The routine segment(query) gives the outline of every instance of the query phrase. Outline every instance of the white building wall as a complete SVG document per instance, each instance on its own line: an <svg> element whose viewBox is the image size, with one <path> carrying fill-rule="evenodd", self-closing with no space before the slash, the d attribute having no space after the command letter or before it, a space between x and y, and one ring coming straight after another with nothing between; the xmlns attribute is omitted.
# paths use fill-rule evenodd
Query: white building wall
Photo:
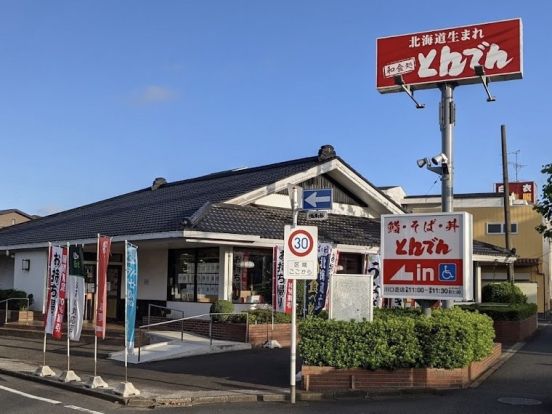
<svg viewBox="0 0 552 414"><path fill-rule="evenodd" d="M22 290L29 294L33 294L34 302L30 309L42 312L45 305L46 289L47 259L47 249L42 250L29 250L15 253L14 264L14 280L13 284L15 289ZM22 260L30 259L30 266L29 271L22 270Z"/></svg>
<svg viewBox="0 0 552 414"><path fill-rule="evenodd" d="M168 264L168 251L165 249L138 249L138 299L161 300L167 300L167 286ZM123 267L123 281L124 279L124 265ZM120 290L124 292L124 288Z"/></svg>
<svg viewBox="0 0 552 414"><path fill-rule="evenodd" d="M0 255L0 289L3 290L8 289L12 289L14 285L14 259L9 256Z"/></svg>

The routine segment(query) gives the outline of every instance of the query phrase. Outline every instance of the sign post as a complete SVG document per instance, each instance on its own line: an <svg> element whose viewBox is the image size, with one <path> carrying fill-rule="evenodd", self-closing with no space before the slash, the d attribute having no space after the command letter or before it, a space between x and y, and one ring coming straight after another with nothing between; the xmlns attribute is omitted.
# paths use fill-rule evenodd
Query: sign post
<svg viewBox="0 0 552 414"><path fill-rule="evenodd" d="M290 402L295 405L296 397L296 288L296 279L309 280L316 279L317 275L318 255L317 249L318 243L318 229L314 226L297 226L296 198L292 198L293 214L293 226L286 225L284 231L284 274L286 278L292 279L292 315L291 338L290 391Z"/></svg>
<svg viewBox="0 0 552 414"><path fill-rule="evenodd" d="M439 174L442 182L442 212L453 212L453 160L452 147L455 118L455 106L453 98L453 90L456 85L482 83L489 103L495 101L488 88L489 81L501 81L522 78L523 66L522 43L522 24L521 19L508 20L387 37L377 39L377 56L376 83L379 93L404 92L416 103L416 108L425 108L414 99L414 90L438 87L441 91L439 118L442 140L442 147L438 162L435 156L431 162L438 166L431 166L427 159L419 165ZM425 312L431 312L428 303L422 303ZM446 301L445 306L449 307L451 303Z"/></svg>

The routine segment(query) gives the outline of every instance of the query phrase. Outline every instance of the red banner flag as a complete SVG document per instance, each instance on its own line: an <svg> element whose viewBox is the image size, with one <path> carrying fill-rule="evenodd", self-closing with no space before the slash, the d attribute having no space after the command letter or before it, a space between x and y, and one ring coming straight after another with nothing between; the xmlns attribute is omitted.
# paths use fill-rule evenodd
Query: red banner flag
<svg viewBox="0 0 552 414"><path fill-rule="evenodd" d="M67 248L59 246L52 246L49 251L48 270L48 304L45 316L45 332L51 334L54 339L62 339L62 326L65 308L66 279L67 271Z"/></svg>
<svg viewBox="0 0 552 414"><path fill-rule="evenodd" d="M109 260L111 245L111 238L106 236L98 236L97 255L97 297L96 324L95 333L97 338L105 339L106 325L107 301L107 269Z"/></svg>

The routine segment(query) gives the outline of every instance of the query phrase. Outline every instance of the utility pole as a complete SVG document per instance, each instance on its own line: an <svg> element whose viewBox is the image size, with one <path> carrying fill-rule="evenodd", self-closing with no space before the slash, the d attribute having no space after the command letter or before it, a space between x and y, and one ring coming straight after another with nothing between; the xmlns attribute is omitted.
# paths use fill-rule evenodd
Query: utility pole
<svg viewBox="0 0 552 414"><path fill-rule="evenodd" d="M501 126L502 161L504 193L503 201L504 207L504 218L505 248L511 255L511 241L510 234L511 230L510 211L510 200L509 187L508 166L507 153L506 130L506 126L501 124ZM510 283L514 283L514 278L513 263L507 263L507 278Z"/></svg>

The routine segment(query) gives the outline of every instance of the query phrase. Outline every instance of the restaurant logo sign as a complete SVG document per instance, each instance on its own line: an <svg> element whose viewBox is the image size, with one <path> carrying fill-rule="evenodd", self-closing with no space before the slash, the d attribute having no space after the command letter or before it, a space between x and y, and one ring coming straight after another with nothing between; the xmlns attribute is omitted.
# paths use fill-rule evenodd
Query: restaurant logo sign
<svg viewBox="0 0 552 414"><path fill-rule="evenodd" d="M387 37L377 39L377 89L382 93L402 91L401 83L409 85L414 89L435 87L442 83L472 84L481 82L480 74L483 74L493 81L516 79L522 79L522 26L521 19L502 21Z"/></svg>

